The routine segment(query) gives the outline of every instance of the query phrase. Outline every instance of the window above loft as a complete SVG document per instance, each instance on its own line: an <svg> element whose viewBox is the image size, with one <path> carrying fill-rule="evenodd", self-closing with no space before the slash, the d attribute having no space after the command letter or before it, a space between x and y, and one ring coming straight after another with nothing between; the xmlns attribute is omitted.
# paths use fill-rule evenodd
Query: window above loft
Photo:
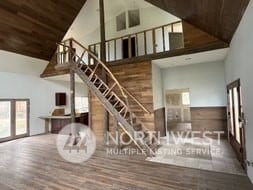
<svg viewBox="0 0 253 190"><path fill-rule="evenodd" d="M124 12L122 13L116 17L116 21L117 31L120 31L126 29L126 12Z"/></svg>
<svg viewBox="0 0 253 190"><path fill-rule="evenodd" d="M140 25L140 13L139 9L135 9L137 10L129 10L128 13L128 21L129 27L134 27Z"/></svg>
<svg viewBox="0 0 253 190"><path fill-rule="evenodd" d="M117 31L125 30L127 27L127 17L128 19L128 26L129 28L134 27L140 25L140 10L138 9L133 9L135 10L130 10L126 12L124 12L120 14L116 17L116 27ZM128 17L127 15L128 13Z"/></svg>

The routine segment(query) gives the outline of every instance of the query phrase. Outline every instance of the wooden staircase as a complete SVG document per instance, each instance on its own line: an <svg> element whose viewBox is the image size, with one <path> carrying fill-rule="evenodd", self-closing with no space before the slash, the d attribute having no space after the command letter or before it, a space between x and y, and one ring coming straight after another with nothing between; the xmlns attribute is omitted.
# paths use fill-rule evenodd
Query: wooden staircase
<svg viewBox="0 0 253 190"><path fill-rule="evenodd" d="M71 38L62 42L58 44L57 57L57 69L66 69L67 66L74 71L85 83L89 88L96 96L100 101L105 108L114 118L118 125L130 138L134 142L136 146L148 156L154 156L154 151L157 147L158 141L154 133L145 128L144 124L140 122L136 116L131 110L128 102L130 98L142 108L144 112L149 112L143 105L124 88L120 84L111 72L108 67L91 52L81 44L75 40ZM109 82L105 83L101 76L103 72L107 77L108 81Z"/></svg>

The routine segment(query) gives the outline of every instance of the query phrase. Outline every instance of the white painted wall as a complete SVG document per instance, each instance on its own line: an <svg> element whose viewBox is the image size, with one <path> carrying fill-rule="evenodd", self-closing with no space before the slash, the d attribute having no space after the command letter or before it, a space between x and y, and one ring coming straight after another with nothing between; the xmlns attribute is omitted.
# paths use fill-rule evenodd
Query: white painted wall
<svg viewBox="0 0 253 190"><path fill-rule="evenodd" d="M42 116L49 115L54 110L55 100L55 92L65 92L69 94L69 83L61 81L50 81L43 79L39 77L47 63L46 61L41 60L25 56L3 51L0 51L0 84L1 88L0 93L0 99L2 98L6 99L11 98L16 99L23 98L30 99L30 134L33 135L39 134L44 132L44 121L43 121L37 117ZM77 90L77 96L87 96L87 87L82 84L77 84L76 88ZM69 103L67 106L67 112L69 109Z"/></svg>
<svg viewBox="0 0 253 190"><path fill-rule="evenodd" d="M167 12L160 9L143 0L105 0L105 25L106 41L115 38L120 37L156 27L174 22L181 20ZM92 44L100 42L100 30L99 7L98 1L91 0L87 0L83 7L69 29L64 38L64 39L73 38L80 42L80 43L86 47ZM122 59L122 41L118 40L116 43L116 52L112 51L115 49L113 40L110 44L110 55L108 56L108 47L106 44L106 53L107 61L111 61L115 60L115 52L116 54L116 59ZM128 10L139 9L140 11L140 25L134 27L128 28ZM116 16L123 12L126 12L126 17L127 27L125 30L117 31L116 26ZM156 31L156 45L157 43L156 52L162 52L163 50L162 29ZM145 54L144 37L143 33L138 36L138 55L140 56ZM147 33L147 53L153 53L153 48L152 31ZM165 35L165 40L166 44L165 49L169 51L169 35ZM84 57L84 62L88 62L88 57L86 53ZM99 58L100 51L99 47L97 47L96 52ZM165 33L169 32L169 27L165 27ZM75 47L77 52L82 51L79 47Z"/></svg>
<svg viewBox="0 0 253 190"><path fill-rule="evenodd" d="M43 72L44 69L48 63L48 61L43 60L17 54L6 51L4 51L0 50L0 71L3 72L9 72L23 74L36 75L34 76L38 75ZM21 64L24 63L26 64Z"/></svg>
<svg viewBox="0 0 253 190"><path fill-rule="evenodd" d="M129 34L148 29L180 20L178 18L142 0L109 0L105 0L105 16L106 38L108 40L112 38L119 37L124 35ZM91 0L87 0L87 1L74 21L72 25L66 34L64 38L65 39L72 37L76 39L84 45L88 47L88 45L96 43L100 41L100 25L98 7L99 9L98 1ZM140 25L135 27L130 28L117 32L116 29L116 16L121 13L132 9L140 9Z"/></svg>
<svg viewBox="0 0 253 190"><path fill-rule="evenodd" d="M166 90L180 89L184 89L189 88L190 90L191 107L196 107L219 106L226 106L226 88L225 81L224 62L215 62L213 63L206 63L196 64L185 66L174 67L165 69L162 69L162 74L164 94Z"/></svg>
<svg viewBox="0 0 253 190"><path fill-rule="evenodd" d="M106 38L108 40L132 34L149 29L167 24L178 21L180 20L176 17L156 7L152 6L151 7L147 7L139 9L140 13L140 25L133 27L129 28L128 21L128 10L132 9L128 7L124 7L120 12L126 12L126 17L127 27L125 30L117 31L116 16L107 21L105 26L106 32ZM157 43L156 52L163 52L163 38L162 29L156 30L156 45ZM153 54L153 38L152 31L146 32L146 45L148 54ZM138 55L145 55L145 42L144 33L138 35ZM122 45L121 41L117 41L117 49L116 56L118 59L122 59ZM110 60L115 60L114 49L114 43L112 40L110 43ZM168 37L169 30L168 26L165 30L165 36L166 46L166 50L169 50L169 35ZM99 33L98 29L95 33ZM107 61L109 61L108 56L107 57Z"/></svg>
<svg viewBox="0 0 253 190"><path fill-rule="evenodd" d="M128 28L128 14L127 17L127 28L126 30L118 31L116 29L116 14L115 17L106 22L106 39L109 39L119 37L130 34L145 30L159 26L167 24L181 20L176 17L154 6L150 6L152 7L148 7L140 9L140 25L134 27ZM128 13L126 12L130 9L127 7L120 11Z"/></svg>
<svg viewBox="0 0 253 190"><path fill-rule="evenodd" d="M156 65L154 64L152 64L152 79L153 97L153 104L154 110L156 110L164 107L163 92L163 85L161 69Z"/></svg>
<svg viewBox="0 0 253 190"><path fill-rule="evenodd" d="M227 84L239 78L241 79L242 89L243 108L246 115L248 121L248 125L246 127L246 141L247 159L253 161L253 150L252 146L253 144L253 98L252 100L253 94L253 77L252 70L253 72L252 53L253 36L252 34L253 28L253 24L252 20L253 16L253 1L250 1L249 5L237 30L234 36L230 46L230 50L227 58L225 61L226 80ZM253 183L253 168L248 166L248 175Z"/></svg>

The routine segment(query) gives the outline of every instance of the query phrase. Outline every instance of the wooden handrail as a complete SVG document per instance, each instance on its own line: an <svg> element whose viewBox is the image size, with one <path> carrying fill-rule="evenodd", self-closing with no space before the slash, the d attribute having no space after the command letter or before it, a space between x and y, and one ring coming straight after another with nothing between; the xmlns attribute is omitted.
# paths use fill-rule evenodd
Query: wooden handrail
<svg viewBox="0 0 253 190"><path fill-rule="evenodd" d="M125 59L123 55L123 41L128 38L128 51L126 50L128 53L128 58L136 57L140 56L139 53L139 49L141 49L141 54L147 55L148 54L155 54L159 52L163 52L170 51L171 44L170 38L165 36L165 30L173 33L174 29L177 24L182 23L182 21L178 21L155 27L134 33L123 35L125 36L116 37L105 41L106 45L107 52L106 59L107 62L114 61L122 59ZM101 42L100 42L89 45L89 50L92 52L96 53L97 47L101 47ZM162 42L159 48L158 50L157 48L157 43L158 43L157 39L162 40ZM132 38L136 39L135 40L135 44L134 48L133 50L131 45L132 41ZM120 55L117 51L118 47L122 51ZM133 56L132 53L134 49L135 54ZM153 40L151 41L150 41L148 46L148 40ZM157 33L158 30L161 30L161 32ZM151 33L151 36L148 36L149 33ZM116 42L121 42L121 45ZM140 47L145 47L143 48L138 48ZM138 39L142 39L141 41ZM144 48L144 52L142 52L143 50ZM116 56L118 55L119 57Z"/></svg>
<svg viewBox="0 0 253 190"><path fill-rule="evenodd" d="M123 89L126 93L127 94L128 94L130 98L134 100L146 113L151 114L151 112L146 108L145 107L145 106L136 99L128 90L123 87Z"/></svg>
<svg viewBox="0 0 253 190"><path fill-rule="evenodd" d="M107 76L110 76L115 82L120 89L121 91L122 89L122 96L123 94L124 98L127 98L128 96L138 104L142 110L143 110L147 113L150 114L152 113L134 97L127 89L120 85L118 81L114 76L106 65L91 52L85 47L81 44L72 38L68 39L63 41L64 42L58 43L56 44L63 46L67 48L72 49L72 47L64 44L63 43L67 41L71 40L73 41L85 50L104 67L109 75ZM98 66L97 64L96 68Z"/></svg>
<svg viewBox="0 0 253 190"><path fill-rule="evenodd" d="M88 54L92 56L97 62L101 64L103 68L107 71L107 74L108 72L110 76L115 82L120 89L122 94L125 97L123 98L127 98L126 94L124 93L123 88L113 74L107 66L93 53L88 50L90 49L88 49L81 44L79 42L72 38L72 42L73 41L88 52Z"/></svg>
<svg viewBox="0 0 253 190"><path fill-rule="evenodd" d="M105 41L108 42L124 38L131 36L133 36L143 33L155 30L161 28L167 27L168 26L177 24L183 22L181 21L177 21L175 22L174 22L167 24L156 27L154 27L150 29L143 30L138 32L129 34L122 36L114 38L112 38L108 40ZM100 43L102 42L98 42L90 45L88 46L94 46L102 44ZM68 39L66 40L65 40L62 42L70 40Z"/></svg>
<svg viewBox="0 0 253 190"><path fill-rule="evenodd" d="M117 123L129 136L134 142L140 150L145 150L147 155L155 155L150 144L153 144L154 135L150 136L146 127L141 122L137 123L138 118L136 116L131 110L131 108L129 105L129 98L133 99L145 112L150 113L131 93L122 86L109 69L96 55L91 52L81 44L72 38L69 38L69 43L65 41L58 44L57 56L61 57L62 52L68 52L67 59L63 60L59 60L58 64L66 64L73 71L77 73L80 77L89 87L95 93L109 113L117 119ZM152 142L148 140L136 140L134 137L136 130L134 127L135 124L141 124L141 129L147 136L151 138ZM101 65L104 70L105 70L105 74L109 75L109 80L113 82L111 86L107 84L99 77L99 73L95 73L96 69ZM81 58L85 53L84 52L88 54L88 62L87 62ZM89 64L92 57L95 63L94 67ZM112 89L117 86L117 91ZM80 58L79 54L80 49L81 51L81 56ZM118 94L118 88L121 91ZM125 99L121 98L124 97Z"/></svg>
<svg viewBox="0 0 253 190"><path fill-rule="evenodd" d="M105 64L93 53L89 51L89 49L85 47L80 43L74 39L73 38L69 38L69 39L62 41L64 42L58 43L58 44L65 47L70 48L73 52L74 53L75 53L72 48L74 48L69 46L68 46L63 43L70 40L78 45L86 51L87 51L88 54L100 64L102 65L102 66L109 75L114 82L116 83L120 90L124 98L127 98L127 95L124 93L123 88L113 74Z"/></svg>
<svg viewBox="0 0 253 190"><path fill-rule="evenodd" d="M178 21L174 22L167 24L155 27L141 31L134 33L128 34L120 37L112 38L108 40L105 41L108 42L116 40L123 38L129 37L130 36L134 36L134 35L150 31L154 30L168 26L177 24L183 22L181 21ZM98 42L94 44L91 44L91 46L100 44L100 42Z"/></svg>

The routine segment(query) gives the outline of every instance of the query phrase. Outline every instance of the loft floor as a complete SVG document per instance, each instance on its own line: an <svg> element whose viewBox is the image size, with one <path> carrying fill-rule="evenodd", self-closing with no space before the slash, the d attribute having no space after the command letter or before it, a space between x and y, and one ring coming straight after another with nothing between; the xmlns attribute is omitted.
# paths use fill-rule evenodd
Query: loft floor
<svg viewBox="0 0 253 190"><path fill-rule="evenodd" d="M104 146L98 145L97 150L91 159L81 164L72 164L64 161L58 154L55 143L56 135L44 135L21 139L0 144L0 152L1 156L0 163L0 190L6 190L23 189L27 190L32 189L79 190L77 189L89 190L93 189L100 190L151 190L155 189L164 190L200 190L204 189L215 190L219 189L226 190L240 190L238 189L249 190L253 188L246 176L242 176L212 172L200 170L149 162L144 160L145 158L141 156L127 156L107 155Z"/></svg>

